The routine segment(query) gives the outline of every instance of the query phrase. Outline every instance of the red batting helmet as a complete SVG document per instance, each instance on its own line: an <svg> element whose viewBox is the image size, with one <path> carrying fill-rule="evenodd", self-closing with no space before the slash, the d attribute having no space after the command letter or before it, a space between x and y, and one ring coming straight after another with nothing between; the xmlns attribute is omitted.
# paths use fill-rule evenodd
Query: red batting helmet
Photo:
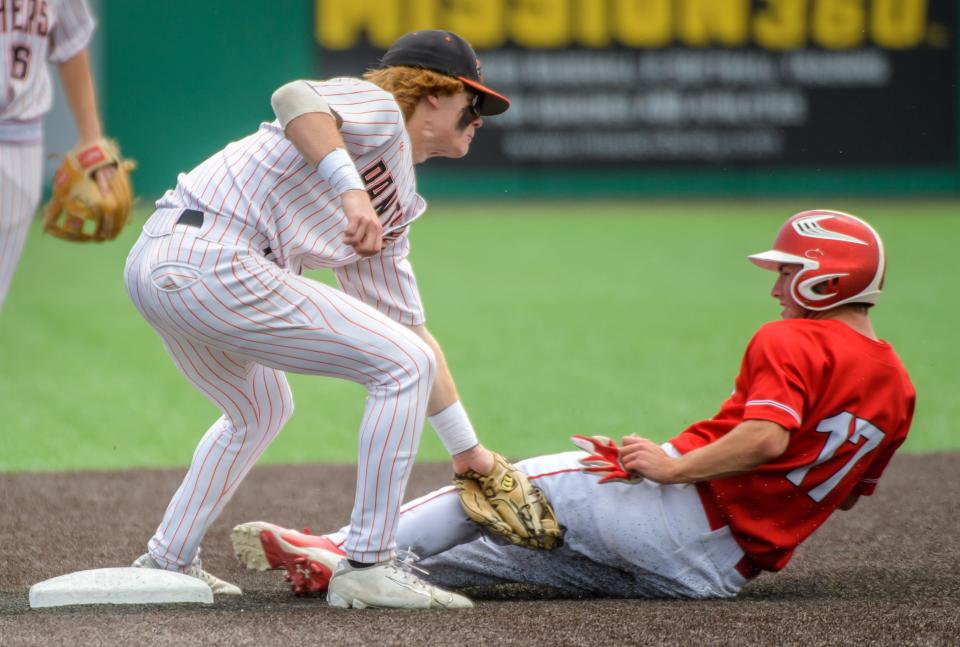
<svg viewBox="0 0 960 647"><path fill-rule="evenodd" d="M782 264L798 264L803 267L794 277L790 287L793 298L800 306L813 311L822 311L847 303L875 304L882 290L885 270L885 259L882 241L874 229L860 218L841 212L826 210L813 210L799 213L790 217L778 232L772 250L748 256L751 261L762 268L777 271Z"/></svg>

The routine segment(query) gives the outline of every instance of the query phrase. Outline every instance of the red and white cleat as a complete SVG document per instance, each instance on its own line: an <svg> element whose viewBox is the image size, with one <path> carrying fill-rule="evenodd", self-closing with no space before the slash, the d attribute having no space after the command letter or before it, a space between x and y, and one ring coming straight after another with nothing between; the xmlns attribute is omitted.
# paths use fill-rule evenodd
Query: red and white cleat
<svg viewBox="0 0 960 647"><path fill-rule="evenodd" d="M249 569L262 571L270 569L286 569L286 577L294 594L299 596L326 591L333 572L345 554L329 538L299 532L262 521L239 524L231 531L231 542L237 559Z"/></svg>

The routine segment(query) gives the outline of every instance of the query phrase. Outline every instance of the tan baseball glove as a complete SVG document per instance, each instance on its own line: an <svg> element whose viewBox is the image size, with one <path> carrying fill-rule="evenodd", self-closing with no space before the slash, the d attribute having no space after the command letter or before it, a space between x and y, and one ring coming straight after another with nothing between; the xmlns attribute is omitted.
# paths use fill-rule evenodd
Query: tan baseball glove
<svg viewBox="0 0 960 647"><path fill-rule="evenodd" d="M562 545L564 529L558 522L554 511L541 490L530 483L527 477L498 454L494 454L495 464L491 474L484 476L472 471L456 475L453 481L459 492L461 504L469 518L495 534L503 537L513 544L534 549L550 550Z"/></svg>
<svg viewBox="0 0 960 647"><path fill-rule="evenodd" d="M132 191L129 174L135 167L135 162L123 159L116 144L108 139L101 139L89 146L66 154L54 177L52 197L45 210L44 228L46 232L63 239L78 242L99 242L115 239L128 221L132 204ZM94 177L98 170L112 166L116 168L109 182L109 194L103 195Z"/></svg>

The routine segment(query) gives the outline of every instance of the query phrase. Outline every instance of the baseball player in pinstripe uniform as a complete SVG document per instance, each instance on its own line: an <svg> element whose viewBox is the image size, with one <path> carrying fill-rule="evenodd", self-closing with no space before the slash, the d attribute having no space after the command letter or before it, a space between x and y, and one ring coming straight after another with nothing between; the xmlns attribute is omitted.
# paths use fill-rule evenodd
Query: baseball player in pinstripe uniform
<svg viewBox="0 0 960 647"><path fill-rule="evenodd" d="M47 61L57 64L63 88L77 126L79 150L101 138L101 127L86 48L94 31L94 20L84 0L0 0L0 308L4 301L24 245L31 221L41 197L43 140L42 117L52 106L53 92ZM96 177L102 192L107 193L112 168L103 168Z"/></svg>
<svg viewBox="0 0 960 647"><path fill-rule="evenodd" d="M407 33L386 52L379 67L358 78L290 82L277 90L271 100L277 119L220 151L178 179L177 187L163 195L129 256L125 272L126 287L136 307L158 334L182 375L223 412L201 439L186 477L174 495L145 554L134 565L184 571L208 581L216 593L240 593L238 588L204 572L198 559L201 540L253 464L294 411L285 371L330 376L362 383L369 391L359 433L357 488L344 562L331 585L342 607L471 607L470 600L426 584L395 562L395 536L400 505L417 450L424 417L428 417L453 458L454 470L489 473L494 455L479 444L438 344L427 329L418 287L409 259L409 225L425 211L426 203L416 192L414 165L433 157L463 157L484 117L505 112L510 101L482 83L478 58L468 43L453 33L432 30ZM301 276L303 269L333 268L340 290Z"/></svg>

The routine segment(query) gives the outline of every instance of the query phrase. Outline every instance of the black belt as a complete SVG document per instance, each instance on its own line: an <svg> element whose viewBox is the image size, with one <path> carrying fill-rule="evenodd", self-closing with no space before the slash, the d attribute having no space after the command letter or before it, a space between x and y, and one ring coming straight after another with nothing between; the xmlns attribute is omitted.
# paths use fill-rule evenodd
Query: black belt
<svg viewBox="0 0 960 647"><path fill-rule="evenodd" d="M204 213L199 211L190 209L184 209L181 213L176 223L178 225L184 225L198 228L202 227L204 220Z"/></svg>
<svg viewBox="0 0 960 647"><path fill-rule="evenodd" d="M176 224L199 228L203 225L205 216L203 212L191 209L184 209L178 218ZM265 257L269 257L272 253L272 249L268 246L263 249L262 253Z"/></svg>

